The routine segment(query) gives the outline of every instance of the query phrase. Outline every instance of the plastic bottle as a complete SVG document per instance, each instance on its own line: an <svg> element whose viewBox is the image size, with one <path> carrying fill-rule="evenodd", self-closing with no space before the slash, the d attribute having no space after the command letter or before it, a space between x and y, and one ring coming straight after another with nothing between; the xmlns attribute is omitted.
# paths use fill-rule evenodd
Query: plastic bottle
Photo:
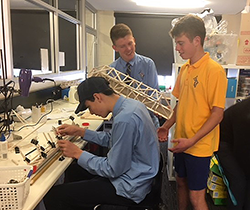
<svg viewBox="0 0 250 210"><path fill-rule="evenodd" d="M72 103L78 103L77 99L76 98L77 90L77 86L71 86L69 92L69 102Z"/></svg>
<svg viewBox="0 0 250 210"><path fill-rule="evenodd" d="M0 143L0 159L7 159L8 157L8 146L7 141L3 133L1 134Z"/></svg>

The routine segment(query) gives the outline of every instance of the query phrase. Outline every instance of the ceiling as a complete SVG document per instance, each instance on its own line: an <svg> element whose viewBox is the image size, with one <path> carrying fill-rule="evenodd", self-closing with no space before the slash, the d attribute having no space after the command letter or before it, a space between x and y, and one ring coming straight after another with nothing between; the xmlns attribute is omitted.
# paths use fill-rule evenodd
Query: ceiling
<svg viewBox="0 0 250 210"><path fill-rule="evenodd" d="M131 0L87 0L95 9L100 10L108 10L117 12L134 13L148 13L153 14L157 13L168 14L181 14L194 13L198 13L202 12L205 8L193 9L179 9L181 8L176 9L172 9L164 8L165 9L157 8L153 8L138 6ZM205 7L212 9L216 15L225 14L235 14L239 13L243 10L246 5L246 0L209 0L209 4Z"/></svg>
<svg viewBox="0 0 250 210"><path fill-rule="evenodd" d="M196 13L200 13L206 8L190 9L191 8L184 9L180 8L176 9L168 8L157 8L138 6L131 0L87 0L95 9L100 10L106 10L118 12L131 13L136 13L159 14L179 14ZM244 8L246 4L247 0L206 0L210 3L205 7L212 9L216 15L225 14L237 14L241 12ZM30 8L34 7L34 5L24 0L10 0L11 6L13 8Z"/></svg>

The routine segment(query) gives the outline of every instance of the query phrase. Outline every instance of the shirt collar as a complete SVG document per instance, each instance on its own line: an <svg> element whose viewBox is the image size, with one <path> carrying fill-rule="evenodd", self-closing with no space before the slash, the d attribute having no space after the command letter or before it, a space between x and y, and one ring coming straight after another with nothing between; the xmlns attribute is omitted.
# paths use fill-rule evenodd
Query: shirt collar
<svg viewBox="0 0 250 210"><path fill-rule="evenodd" d="M137 57L138 57L137 53L136 52L134 58L130 61L129 62L132 67L135 63ZM128 63L121 58L123 57L120 57L121 59L122 66L125 68L127 64Z"/></svg>
<svg viewBox="0 0 250 210"><path fill-rule="evenodd" d="M199 60L195 63L191 65L190 63L190 59L184 64L186 68L187 67L193 66L195 68L199 68L201 64L205 61L209 59L210 55L208 52L205 52L204 56Z"/></svg>
<svg viewBox="0 0 250 210"><path fill-rule="evenodd" d="M120 111L120 109L122 105L126 98L125 97L121 95L117 101L112 112L112 115L115 117Z"/></svg>

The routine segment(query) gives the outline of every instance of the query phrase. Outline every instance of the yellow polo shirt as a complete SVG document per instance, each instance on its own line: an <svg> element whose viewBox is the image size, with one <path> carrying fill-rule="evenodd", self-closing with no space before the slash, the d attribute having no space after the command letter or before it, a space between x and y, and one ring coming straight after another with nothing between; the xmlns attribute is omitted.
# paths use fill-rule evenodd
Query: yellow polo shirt
<svg viewBox="0 0 250 210"><path fill-rule="evenodd" d="M227 85L227 80L225 70L216 62L210 58L209 53L206 53L201 59L191 66L189 61L182 66L172 93L175 97L179 99L176 119L175 138L190 138L195 135L211 115L211 111L214 106L224 108L225 106L225 101ZM219 124L209 133L190 148L184 152L199 157L204 157L211 156L213 152L218 150L219 140Z"/></svg>

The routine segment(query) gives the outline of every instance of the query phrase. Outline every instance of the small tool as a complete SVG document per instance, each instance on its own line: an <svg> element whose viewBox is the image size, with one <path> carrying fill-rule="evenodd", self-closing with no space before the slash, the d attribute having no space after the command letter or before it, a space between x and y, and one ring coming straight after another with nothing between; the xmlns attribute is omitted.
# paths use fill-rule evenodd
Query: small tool
<svg viewBox="0 0 250 210"><path fill-rule="evenodd" d="M44 132L43 134L48 143L52 148L56 148L56 146L54 142L53 142L49 133L48 133L50 140L49 140L45 134Z"/></svg>
<svg viewBox="0 0 250 210"><path fill-rule="evenodd" d="M53 126L52 125L52 129L55 134L57 139L60 140L64 139L62 137L62 136L58 134L57 129Z"/></svg>
<svg viewBox="0 0 250 210"><path fill-rule="evenodd" d="M63 139L61 135L58 135L57 129L53 126L52 125L52 130L53 130L55 134L57 139L60 140L62 140ZM63 161L65 158L66 157L62 156L59 158L59 161Z"/></svg>
<svg viewBox="0 0 250 210"><path fill-rule="evenodd" d="M21 151L20 148L16 146L15 149L15 153L18 154L20 153L23 158L23 159L25 162L30 163L30 159L25 156Z"/></svg>
<svg viewBox="0 0 250 210"><path fill-rule="evenodd" d="M31 143L35 145L38 151L40 152L41 156L41 157L46 158L47 156L48 155L44 152L45 150L45 148L39 145L39 141L35 139L33 139L32 138Z"/></svg>
<svg viewBox="0 0 250 210"><path fill-rule="evenodd" d="M72 116L71 116L68 118L72 121L72 125L75 125L74 119L76 119Z"/></svg>

